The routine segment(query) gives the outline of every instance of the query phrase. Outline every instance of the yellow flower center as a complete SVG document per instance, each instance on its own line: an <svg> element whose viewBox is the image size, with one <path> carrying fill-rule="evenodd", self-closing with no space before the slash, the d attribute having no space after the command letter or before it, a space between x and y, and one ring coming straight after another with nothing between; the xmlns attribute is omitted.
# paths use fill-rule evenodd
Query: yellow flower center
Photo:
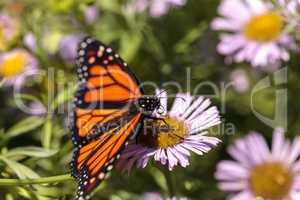
<svg viewBox="0 0 300 200"><path fill-rule="evenodd" d="M23 72L24 72L26 65L27 61L26 56L24 53L17 52L19 53L15 53L5 59L2 63L0 67L0 75L4 77L12 77L20 74Z"/></svg>
<svg viewBox="0 0 300 200"><path fill-rule="evenodd" d="M277 39L280 35L283 29L284 23L283 17L276 13L272 12L269 12L264 14L253 17L246 25L244 28L244 34L248 39L259 42L269 42Z"/></svg>
<svg viewBox="0 0 300 200"><path fill-rule="evenodd" d="M250 179L250 185L252 189L253 192L258 196L260 196L266 199L275 200L283 200L288 194L291 188L293 181L293 174L284 166L280 163L265 163L263 164L258 166L254 168L251 174Z"/></svg>
<svg viewBox="0 0 300 200"><path fill-rule="evenodd" d="M138 140L139 142L148 146L157 148L161 148L165 149L166 148L171 147L179 143L185 138L187 137L189 128L188 127L184 122L168 116L168 117L164 118L165 122L157 120L152 122L151 126L147 127L151 129L150 130L148 129L146 135L142 134L141 135Z"/></svg>

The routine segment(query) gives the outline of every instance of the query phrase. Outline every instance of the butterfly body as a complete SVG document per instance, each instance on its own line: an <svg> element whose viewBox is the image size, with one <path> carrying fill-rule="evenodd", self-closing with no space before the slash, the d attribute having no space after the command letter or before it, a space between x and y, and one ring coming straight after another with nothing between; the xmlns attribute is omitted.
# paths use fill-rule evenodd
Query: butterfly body
<svg viewBox="0 0 300 200"><path fill-rule="evenodd" d="M151 115L154 111L160 107L160 102L159 98L155 97L150 97L146 96L148 97L143 97L139 98L137 102L138 104L138 106L140 110L140 112L144 113L146 115Z"/></svg>
<svg viewBox="0 0 300 200"><path fill-rule="evenodd" d="M78 181L78 187L76 199L81 200L88 199L90 194L105 177L108 172L113 168L115 163L119 158L122 151L130 139L134 137L139 133L145 119L152 118L152 113L161 106L158 97L153 97L145 96L142 88L139 87L139 82L123 60L113 50L102 43L91 38L86 38L81 43L78 51L77 68L78 77L81 83L74 100L74 110L71 122L72 140L75 146L74 156L71 164L72 174Z"/></svg>

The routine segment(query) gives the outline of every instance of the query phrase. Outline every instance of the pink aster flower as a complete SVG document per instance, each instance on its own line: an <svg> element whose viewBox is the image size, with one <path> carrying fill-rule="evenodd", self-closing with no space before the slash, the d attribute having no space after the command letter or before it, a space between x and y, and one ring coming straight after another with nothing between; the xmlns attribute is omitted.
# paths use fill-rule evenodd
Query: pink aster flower
<svg viewBox="0 0 300 200"><path fill-rule="evenodd" d="M19 34L19 23L15 19L8 15L4 14L0 14L0 51L2 51L7 50L7 49Z"/></svg>
<svg viewBox="0 0 300 200"><path fill-rule="evenodd" d="M260 0L223 0L219 7L218 11L221 17L216 18L212 23L212 28L215 30L227 31L221 35L221 41L217 48L218 52L223 55L227 56L227 60L238 62L250 62L253 67L260 67L265 70L273 70L277 68L282 61L288 61L290 57L288 50L291 46L295 46L293 38L288 34L284 30L286 26L282 12L275 9L273 5Z"/></svg>
<svg viewBox="0 0 300 200"><path fill-rule="evenodd" d="M163 165L167 165L170 171L177 165L179 165L186 168L189 164L189 157L192 152L201 155L208 152L220 142L220 140L214 137L207 136L208 132L207 129L219 124L220 120L219 112L215 106L211 106L211 102L209 99L202 97L196 97L192 96L188 93L178 93L170 111L163 113L163 117L166 123L155 120L148 128L148 123L144 127L145 131L140 134L137 139L137 143L134 142L125 149L118 164L121 168L121 169L130 171L135 164L138 167L145 168L151 158ZM162 103L163 110L167 111L167 98L162 98ZM162 94L163 97L166 93ZM160 110L158 113L162 113Z"/></svg>
<svg viewBox="0 0 300 200"><path fill-rule="evenodd" d="M264 137L258 133L253 132L244 138L236 141L233 145L228 148L228 152L234 159L234 161L227 160L225 161L221 161L217 166L217 170L215 176L219 182L219 188L231 194L228 198L230 200L252 200L258 197L262 197L267 200L296 200L300 199L300 162L299 158L300 152L300 137L298 137L292 142L284 138L284 130L280 128L274 129L271 151Z"/></svg>
<svg viewBox="0 0 300 200"><path fill-rule="evenodd" d="M37 59L30 54L30 53L23 49L16 49L14 50L0 54L0 77L5 80L4 81L4 85L9 86L15 85L16 86L22 86L25 81L27 76L35 75L38 69L38 63Z"/></svg>
<svg viewBox="0 0 300 200"><path fill-rule="evenodd" d="M183 6L186 4L186 0L135 0L128 6L133 10L137 12L143 12L147 10L149 10L150 16L155 17L159 17L164 15L168 13L169 10L173 7L178 7Z"/></svg>

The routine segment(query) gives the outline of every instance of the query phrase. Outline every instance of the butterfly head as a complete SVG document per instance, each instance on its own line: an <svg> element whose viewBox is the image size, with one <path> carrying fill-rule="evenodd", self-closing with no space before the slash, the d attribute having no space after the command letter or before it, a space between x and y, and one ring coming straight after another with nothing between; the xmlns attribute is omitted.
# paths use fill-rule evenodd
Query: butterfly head
<svg viewBox="0 0 300 200"><path fill-rule="evenodd" d="M160 100L159 98L155 96L153 97L146 96L144 97L140 97L138 100L138 106L143 113L150 113L150 114L154 112L154 111L160 107Z"/></svg>

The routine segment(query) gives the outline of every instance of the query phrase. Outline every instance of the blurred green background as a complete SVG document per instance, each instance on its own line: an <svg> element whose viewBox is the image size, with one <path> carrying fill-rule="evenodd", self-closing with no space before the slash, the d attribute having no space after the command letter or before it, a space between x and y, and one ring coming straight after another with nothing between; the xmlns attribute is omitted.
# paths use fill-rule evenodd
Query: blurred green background
<svg viewBox="0 0 300 200"><path fill-rule="evenodd" d="M232 73L236 70L242 70L249 84L249 89L242 92L230 86L226 91L224 101L219 97L211 99L220 108L225 108L221 114L224 121L217 135L223 142L220 146L204 156L192 156L190 166L186 168L176 168L171 174L170 178L178 195L190 199L213 200L225 199L225 194L218 190L214 175L216 163L220 160L228 158L226 147L236 139L252 130L264 133L266 138L271 139L272 129L259 120L251 111L250 104L251 88L263 78L272 74L252 69L249 64L239 64L225 65L223 57L217 54L218 34L210 29L210 22L217 14L218 0L188 0L186 4L179 8L173 8L160 17L152 17L146 12L138 13L131 10L128 1L108 0L93 1L89 0L50 0L46 1L28 0L0 0L0 15L5 14L12 16L18 22L17 33L1 52L3 53L18 48L26 49L39 63L39 68L45 70L53 68L54 81L49 85L49 77L45 75L37 79L28 78L22 89L22 95L14 95L12 87L1 86L0 91L0 178L33 178L65 175L59 183L53 182L41 185L18 185L3 186L0 180L0 199L72 199L75 194L76 182L67 176L73 148L67 124L67 113L74 89L76 78L74 62L66 59L68 52L75 48L79 38L85 35L91 35L111 46L123 57L141 81L152 81L161 86L166 82L174 81L180 83L185 92L187 87L186 73L189 69L191 76L191 92L201 81L209 81L221 88L222 83L227 84L232 81ZM110 177L99 188L94 199L128 200L140 199L144 192L158 192L166 198L169 194L169 183L162 172L153 165L143 170L137 169L129 175L113 171ZM291 63L286 63L288 67L288 84L271 87L256 94L254 98L256 110L269 117L274 116L275 96L276 89L288 88L288 136L293 137L299 133L299 94L300 61L298 55L292 55ZM19 109L15 102L16 97L29 104L37 98L48 109L49 113L31 114L25 113ZM213 94L210 88L203 87L194 95ZM75 37L68 40L66 50L62 46L62 40L71 35ZM174 95L177 91L170 86L168 91ZM30 41L28 34L34 35L35 42ZM86 12L93 12L90 21ZM234 131L228 130L233 127Z"/></svg>

